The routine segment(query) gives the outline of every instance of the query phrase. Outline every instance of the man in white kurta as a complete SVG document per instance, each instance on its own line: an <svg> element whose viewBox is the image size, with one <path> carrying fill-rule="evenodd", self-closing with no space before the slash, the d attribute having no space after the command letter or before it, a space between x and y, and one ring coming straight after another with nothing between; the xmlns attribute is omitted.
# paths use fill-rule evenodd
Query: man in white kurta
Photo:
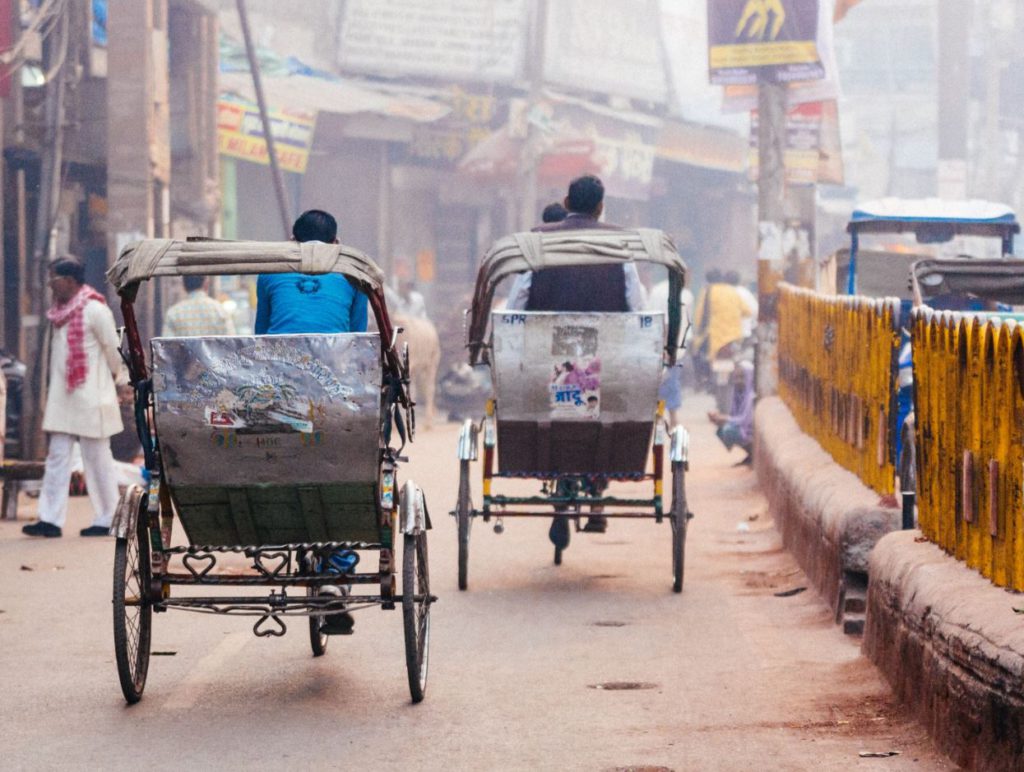
<svg viewBox="0 0 1024 772"><path fill-rule="evenodd" d="M117 477L108 439L123 429L118 403L114 377L121 365L116 328L111 311L98 293L85 284L81 263L72 258L60 258L50 268L50 285L55 304L48 316L51 321L51 336L48 390L42 429L49 433L49 445L38 508L39 522L24 527L22 531L31 536L61 536L68 505L70 468L74 443L79 442L89 497L94 511L93 524L79 532L84 536L107 536L118 500Z"/></svg>

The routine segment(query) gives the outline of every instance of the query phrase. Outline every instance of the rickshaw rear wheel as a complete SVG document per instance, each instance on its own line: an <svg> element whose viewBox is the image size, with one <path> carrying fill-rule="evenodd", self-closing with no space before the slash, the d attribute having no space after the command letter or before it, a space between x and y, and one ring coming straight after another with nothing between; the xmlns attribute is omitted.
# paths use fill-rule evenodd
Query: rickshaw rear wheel
<svg viewBox="0 0 1024 772"><path fill-rule="evenodd" d="M403 562L402 601L404 624L406 661L410 693L413 703L419 703L424 697L428 672L430 625L430 609L431 605L426 532L415 534L406 534L404 539Z"/></svg>
<svg viewBox="0 0 1024 772"><path fill-rule="evenodd" d="M145 513L144 509L135 513L134 521L130 523L125 538L116 538L113 577L113 617L115 656L120 683L125 700L130 704L135 704L141 699L147 676L150 657L152 609L148 596L151 570L150 549Z"/></svg>
<svg viewBox="0 0 1024 772"><path fill-rule="evenodd" d="M458 584L459 590L463 591L468 588L468 567L469 545L472 517L471 512L472 508L470 486L470 460L460 460L460 473L458 499L456 510L458 537Z"/></svg>
<svg viewBox="0 0 1024 772"><path fill-rule="evenodd" d="M672 467L672 499L671 510L672 544L673 591L677 593L682 591L683 583L685 556L685 548L688 513L685 491L685 474L684 465L680 462L673 462Z"/></svg>
<svg viewBox="0 0 1024 772"><path fill-rule="evenodd" d="M322 656L326 653L329 637L321 631L324 617L318 614L310 614L309 619L309 634L312 653L314 657ZM299 569L304 573L311 573L317 570L317 561L303 558ZM317 597L320 593L318 586L307 586L306 593L308 597Z"/></svg>

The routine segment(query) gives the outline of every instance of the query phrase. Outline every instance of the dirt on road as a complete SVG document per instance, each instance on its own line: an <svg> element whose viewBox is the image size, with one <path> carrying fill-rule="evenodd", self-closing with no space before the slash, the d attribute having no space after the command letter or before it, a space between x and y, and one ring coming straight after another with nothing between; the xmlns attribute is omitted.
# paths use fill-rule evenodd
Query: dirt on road
<svg viewBox="0 0 1024 772"><path fill-rule="evenodd" d="M172 613L156 615L149 680L142 703L126 708L117 685L110 622L112 540L77 537L89 518L87 500L77 499L63 539L34 541L19 534L35 505L25 498L19 523L0 522L0 715L4 769L252 768L262 766L388 770L944 770L953 768L893 700L878 672L861 656L858 639L845 637L792 558L782 549L753 474L720 446L702 415L711 405L692 397L685 412L693 437L687 488L694 519L689 528L684 592L671 593L671 527L666 523L613 521L606 535L575 533L562 566L553 566L546 520L505 520L501 536L482 521L473 525L468 592L456 589L456 525L448 515L458 488L454 423L418 435L403 473L424 486L433 518L429 555L434 605L428 690L424 703L410 705L405 680L401 613L360 610L353 637L332 638L326 656L313 660L303 624L282 639L255 639L250 620ZM520 481L519 491L539 487Z"/></svg>

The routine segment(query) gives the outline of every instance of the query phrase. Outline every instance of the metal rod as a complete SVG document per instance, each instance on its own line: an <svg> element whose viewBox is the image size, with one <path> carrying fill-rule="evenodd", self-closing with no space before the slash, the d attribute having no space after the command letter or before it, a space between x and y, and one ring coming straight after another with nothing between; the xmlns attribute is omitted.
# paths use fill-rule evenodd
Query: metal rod
<svg viewBox="0 0 1024 772"><path fill-rule="evenodd" d="M486 498L489 507L511 505L560 505L573 506L578 505L635 507L654 506L655 499L629 499L613 497L604 497L578 498L553 496L549 497L543 496L521 497L491 496Z"/></svg>
<svg viewBox="0 0 1024 772"><path fill-rule="evenodd" d="M214 586L219 585L244 586L316 586L332 584L375 584L380 582L381 574L333 575L329 574L292 576L283 574L277 577L272 577L256 573L241 575L206 574L201 577L185 573L174 572L165 574L160 577L162 581L170 585Z"/></svg>
<svg viewBox="0 0 1024 772"><path fill-rule="evenodd" d="M283 228L285 240L291 238L291 221L280 168L278 163L271 125L263 90L259 65L251 35L246 8L245 0L237 0L237 7L258 106L268 153L268 157Z"/></svg>
<svg viewBox="0 0 1024 772"><path fill-rule="evenodd" d="M487 511L475 510L471 512L471 516L481 516L497 518L524 517L542 517L546 518L557 517L586 517L590 515L600 515L607 518L630 519L654 519L665 516L664 512L660 515L653 512L608 512L592 513L585 512L525 511L493 510Z"/></svg>

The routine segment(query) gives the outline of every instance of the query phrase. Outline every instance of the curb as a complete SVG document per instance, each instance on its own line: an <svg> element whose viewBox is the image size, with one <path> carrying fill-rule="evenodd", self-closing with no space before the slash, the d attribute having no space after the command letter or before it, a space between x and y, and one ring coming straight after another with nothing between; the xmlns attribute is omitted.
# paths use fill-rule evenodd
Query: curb
<svg viewBox="0 0 1024 772"><path fill-rule="evenodd" d="M867 622L862 651L882 671L901 701L909 705L943 752L965 768L983 770L1024 770L1024 618L1013 610L1024 607L1024 597L997 587L929 542L918 542L919 530L892 533L881 540L871 555Z"/></svg>
<svg viewBox="0 0 1024 772"><path fill-rule="evenodd" d="M818 443L802 431L789 410L779 397L766 397L758 401L755 419L755 469L784 545L796 558L821 595L829 602L847 633L858 634L863 631L869 555L880 538L902 526L900 509L879 506L879 495L868 488L852 473L840 467Z"/></svg>

